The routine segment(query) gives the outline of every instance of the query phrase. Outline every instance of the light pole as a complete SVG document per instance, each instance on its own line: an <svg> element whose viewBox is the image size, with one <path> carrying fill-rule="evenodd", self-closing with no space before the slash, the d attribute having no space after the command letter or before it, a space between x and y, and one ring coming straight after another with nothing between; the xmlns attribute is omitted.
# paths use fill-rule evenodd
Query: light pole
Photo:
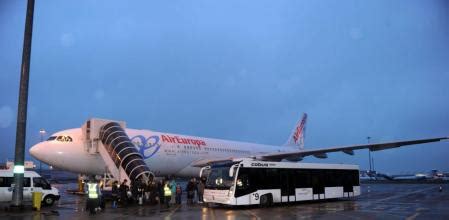
<svg viewBox="0 0 449 220"><path fill-rule="evenodd" d="M40 142L43 142L44 138L44 136L46 133L47 132L43 129L41 129L39 130L40 136ZM42 163L39 159L39 174L42 175L42 169L41 171L42 167Z"/></svg>
<svg viewBox="0 0 449 220"><path fill-rule="evenodd" d="M369 148L369 171L370 173L372 169L371 156L371 148ZM371 137L369 135L367 138L367 142L369 145Z"/></svg>
<svg viewBox="0 0 449 220"><path fill-rule="evenodd" d="M34 10L34 0L28 0L27 5L23 46L22 61L21 72L20 77L19 96L17 120L15 152L14 167L14 183L15 183L12 195L12 199L11 208L15 207L19 208L23 207L24 160L25 150L26 128L27 115L28 93L29 75L30 65L31 49L32 33Z"/></svg>

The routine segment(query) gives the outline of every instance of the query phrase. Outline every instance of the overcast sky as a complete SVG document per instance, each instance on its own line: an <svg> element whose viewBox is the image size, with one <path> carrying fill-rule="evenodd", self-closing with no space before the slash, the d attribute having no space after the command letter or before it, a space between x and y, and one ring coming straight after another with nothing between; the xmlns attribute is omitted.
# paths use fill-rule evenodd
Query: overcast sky
<svg viewBox="0 0 449 220"><path fill-rule="evenodd" d="M39 141L39 129L44 128L50 133L69 128L79 127L90 117L125 120L130 128L142 128L184 134L270 144L283 144L303 111L309 114L305 148L314 148L366 143L368 135L373 142L445 136L449 136L449 5L447 1L264 1L258 0L238 1L46 1L36 0L31 62L26 148ZM0 161L14 157L17 106L26 1L0 0ZM432 169L449 170L449 141L400 148L374 153L375 169L389 173L424 171ZM368 167L368 151L362 150L351 156L333 152L326 161L309 157L306 162L330 162L359 164L363 170Z"/></svg>

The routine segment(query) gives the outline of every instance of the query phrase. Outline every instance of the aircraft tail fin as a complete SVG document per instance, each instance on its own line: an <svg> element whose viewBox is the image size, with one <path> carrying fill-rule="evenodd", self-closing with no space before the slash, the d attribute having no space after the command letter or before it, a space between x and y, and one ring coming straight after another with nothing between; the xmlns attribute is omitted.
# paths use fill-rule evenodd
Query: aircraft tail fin
<svg viewBox="0 0 449 220"><path fill-rule="evenodd" d="M307 113L304 113L301 119L301 120L298 121L293 130L290 136L284 146L289 146L293 147L295 146L299 148L300 149L304 149L304 143L306 127L307 119Z"/></svg>

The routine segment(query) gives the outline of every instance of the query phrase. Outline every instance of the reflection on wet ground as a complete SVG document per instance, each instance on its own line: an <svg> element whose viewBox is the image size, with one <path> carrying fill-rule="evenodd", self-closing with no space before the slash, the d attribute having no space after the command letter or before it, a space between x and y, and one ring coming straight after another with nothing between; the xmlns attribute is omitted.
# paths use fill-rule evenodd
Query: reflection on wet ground
<svg viewBox="0 0 449 220"><path fill-rule="evenodd" d="M156 205L132 206L114 209L108 208L94 217L100 219L125 219L134 218L157 219L225 219L229 220L236 219L264 219L268 218L281 219L367 219L412 219L416 218L425 219L449 219L449 186L445 185L443 191L439 192L437 184L363 184L362 189L362 195L356 199L346 200L333 200L314 202L306 202L284 205L278 205L270 208L246 207L232 207L196 205L189 205L185 204L173 206L168 209L162 208ZM40 212L28 210L21 213L16 213L0 211L0 219L88 219L93 218L84 211L85 197L67 193L66 190L76 188L76 184L61 184L56 186L61 190L61 200L52 207L45 207Z"/></svg>

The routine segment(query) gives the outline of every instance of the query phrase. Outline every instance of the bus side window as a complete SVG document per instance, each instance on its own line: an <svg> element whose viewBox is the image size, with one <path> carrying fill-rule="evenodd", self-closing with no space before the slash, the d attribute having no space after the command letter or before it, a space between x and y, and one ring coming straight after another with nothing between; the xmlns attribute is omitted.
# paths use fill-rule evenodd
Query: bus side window
<svg viewBox="0 0 449 220"><path fill-rule="evenodd" d="M341 183L341 174L340 170L325 170L326 175L325 186L332 187L341 186L340 181Z"/></svg>
<svg viewBox="0 0 449 220"><path fill-rule="evenodd" d="M350 171L351 173L353 186L358 186L360 185L359 180L359 171L357 170L354 170Z"/></svg>
<svg viewBox="0 0 449 220"><path fill-rule="evenodd" d="M266 169L266 175L265 175L262 177L266 179L265 180L264 182L268 183L266 187L269 189L278 188L280 179L278 172L278 170L273 168L270 168Z"/></svg>
<svg viewBox="0 0 449 220"><path fill-rule="evenodd" d="M308 170L295 170L295 176L294 174L296 181L295 179L296 185L295 183L296 188L307 188L311 187L310 179L310 175Z"/></svg>
<svg viewBox="0 0 449 220"><path fill-rule="evenodd" d="M265 178L266 177L265 170L264 168L257 168L248 170L249 172L249 180L251 183L251 188L254 189L266 189L266 182L267 182Z"/></svg>

